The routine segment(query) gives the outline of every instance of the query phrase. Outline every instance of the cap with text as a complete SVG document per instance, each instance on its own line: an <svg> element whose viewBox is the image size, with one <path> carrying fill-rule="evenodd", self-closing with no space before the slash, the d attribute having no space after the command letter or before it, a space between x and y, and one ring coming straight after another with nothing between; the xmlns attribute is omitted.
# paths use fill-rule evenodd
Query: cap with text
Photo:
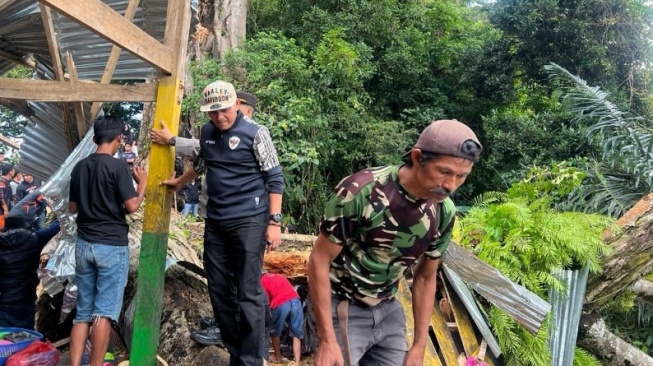
<svg viewBox="0 0 653 366"><path fill-rule="evenodd" d="M206 112L221 110L229 108L236 104L237 96L236 92L232 84L224 81L216 81L205 87L202 96L202 104L199 111Z"/></svg>
<svg viewBox="0 0 653 366"><path fill-rule="evenodd" d="M439 120L433 122L422 131L414 147L426 152L448 155L463 158L474 162L478 162L480 158L480 154L482 150L482 146L475 134L468 126L456 120Z"/></svg>

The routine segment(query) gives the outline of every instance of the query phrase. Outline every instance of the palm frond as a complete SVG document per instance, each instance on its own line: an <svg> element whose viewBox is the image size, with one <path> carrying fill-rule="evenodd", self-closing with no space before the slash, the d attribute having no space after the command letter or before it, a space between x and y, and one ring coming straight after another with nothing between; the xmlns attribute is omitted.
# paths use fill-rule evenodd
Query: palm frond
<svg viewBox="0 0 653 366"><path fill-rule="evenodd" d="M632 116L621 110L613 103L608 100L609 94L598 87L588 85L586 81L568 71L559 65L552 63L544 67L549 72L550 78L560 83L564 92L564 98L569 104L570 111L576 114L575 122L592 121L592 125L586 128L586 133L589 139L597 138L601 142L603 153L603 160L614 167L621 166L636 177L635 183L637 187L644 182L648 187L653 186L653 145L651 121L639 116Z"/></svg>
<svg viewBox="0 0 653 366"><path fill-rule="evenodd" d="M619 217L643 197L644 192L650 192L650 186L645 182L638 184L636 176L627 172L621 172L612 168L596 162L590 169L587 176L582 185L575 189L571 194L566 208L586 212L591 212L598 213L614 217Z"/></svg>

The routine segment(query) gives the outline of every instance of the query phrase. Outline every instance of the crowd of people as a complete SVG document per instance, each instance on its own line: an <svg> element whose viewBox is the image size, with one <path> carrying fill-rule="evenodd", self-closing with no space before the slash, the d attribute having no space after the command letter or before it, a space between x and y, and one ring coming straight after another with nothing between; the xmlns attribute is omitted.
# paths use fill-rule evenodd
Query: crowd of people
<svg viewBox="0 0 653 366"><path fill-rule="evenodd" d="M481 155L482 147L473 131L457 120L437 120L426 126L413 147L403 157L403 164L371 168L354 173L338 183L326 205L320 231L310 255L308 285L319 341L315 356L315 365L422 365L428 338L428 324L435 297L436 272L451 237L455 208L450 196L464 182ZM203 91L200 110L211 120L202 126L198 139L176 137L162 120L149 134L153 143L174 147L176 154L190 158L193 165L180 176L160 182L172 190L183 192L185 199L183 214L204 217L203 259L213 313L191 337L201 344L216 344L217 336L230 355L229 365L259 365L282 360L281 336L285 328L292 341L292 361L300 364L305 309L289 279L263 271L264 254L281 245L282 201L285 185L279 158L268 128L253 121L257 100L253 94L236 91L231 83L219 80L209 84ZM77 214L76 279L78 288L77 309L71 336L71 366L78 366L91 329L91 366L100 365L106 351L112 322L119 318L129 262L126 214L136 211L144 200L147 172L136 163L137 157L128 127L117 117L100 117L93 126L97 151L77 164L71 174L69 211ZM0 238L0 324L33 327L33 288L9 291L6 283L19 280L36 285L35 274L39 249L59 230L58 223L37 229L37 220L25 219L25 215L12 215L12 207L38 190L38 182L28 174L19 175L11 165L1 164L0 201L4 231ZM407 345L405 315L395 296L400 278L413 266L412 304L415 323L413 344ZM7 262L6 249L22 246L29 263ZM20 277L16 272L20 264L32 271Z"/></svg>

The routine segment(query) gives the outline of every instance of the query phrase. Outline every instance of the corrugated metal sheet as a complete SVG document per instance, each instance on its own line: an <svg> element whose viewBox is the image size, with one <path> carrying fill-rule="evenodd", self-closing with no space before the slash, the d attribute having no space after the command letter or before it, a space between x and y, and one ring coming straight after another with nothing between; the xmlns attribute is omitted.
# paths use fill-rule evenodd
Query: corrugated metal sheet
<svg viewBox="0 0 653 366"><path fill-rule="evenodd" d="M27 116L31 122L25 133L20 153L21 159L21 168L39 178L45 180L62 164L68 154L60 103L28 103L30 110ZM35 77L41 79L52 79L51 58L42 23L39 6L37 0L14 0L0 12L0 50L4 51L21 58L31 54L37 62L37 72ZM57 40L62 57L68 51L72 53L80 79L99 80L103 74L105 66L113 45L65 16L53 11L52 15ZM163 41L168 0L141 0L133 21L138 26L159 41ZM158 72L154 68L123 50L113 76L113 80L143 80ZM128 5L128 0L105 0L104 3L123 15ZM0 76L17 66L12 62L0 59ZM17 111L17 106L6 100L0 102L4 105ZM193 9L197 7L197 0L189 0ZM25 113L25 108L21 108L19 113ZM89 104L85 104L85 110L89 110Z"/></svg>
<svg viewBox="0 0 653 366"><path fill-rule="evenodd" d="M445 263L444 263L442 268L457 295L460 298L475 324L495 357L499 357L502 352L498 342L487 324L485 316L481 312L477 305L472 293L460 276Z"/></svg>
<svg viewBox="0 0 653 366"><path fill-rule="evenodd" d="M551 274L566 285L566 291L562 293L550 291L549 298L553 309L554 321L554 328L549 331L549 344L552 356L552 364L558 366L571 366L573 363L578 330L589 271L589 267L586 266L580 270L561 270L555 271Z"/></svg>

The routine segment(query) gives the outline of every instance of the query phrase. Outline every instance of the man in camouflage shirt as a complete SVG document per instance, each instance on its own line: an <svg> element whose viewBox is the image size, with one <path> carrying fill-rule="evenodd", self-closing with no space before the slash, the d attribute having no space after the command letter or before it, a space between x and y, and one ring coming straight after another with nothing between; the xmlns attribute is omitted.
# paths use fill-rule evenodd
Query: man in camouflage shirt
<svg viewBox="0 0 653 366"><path fill-rule="evenodd" d="M422 365L427 342L429 318L434 304L436 285L436 274L440 258L448 246L454 221L455 206L449 197L465 180L480 156L482 147L472 130L456 120L442 120L431 123L421 134L414 148L404 156L405 165L366 169L343 179L336 188L326 207L324 220L310 257L309 266L309 285L311 302L315 313L319 343L315 360L319 366L346 365ZM405 316L399 302L394 299L398 284L406 269L415 263L412 296L415 324L413 345L409 349L406 340Z"/></svg>

